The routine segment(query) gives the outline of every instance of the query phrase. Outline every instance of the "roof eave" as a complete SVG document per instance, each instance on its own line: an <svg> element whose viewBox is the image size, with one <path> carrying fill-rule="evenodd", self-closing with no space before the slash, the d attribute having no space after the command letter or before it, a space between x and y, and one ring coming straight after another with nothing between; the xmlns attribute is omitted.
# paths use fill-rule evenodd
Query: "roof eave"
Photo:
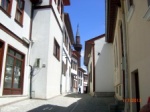
<svg viewBox="0 0 150 112"><path fill-rule="evenodd" d="M106 7L105 11L106 21L105 19L106 23L105 21L106 25L106 30L105 28L106 32L106 36L105 41L109 43L112 43L113 42L114 34L115 26L116 22L117 12L118 6L120 6L120 1L118 0L107 0L105 1Z"/></svg>
<svg viewBox="0 0 150 112"><path fill-rule="evenodd" d="M70 4L70 0L63 0L64 7L65 6L69 6Z"/></svg>
<svg viewBox="0 0 150 112"><path fill-rule="evenodd" d="M68 31L69 37L71 41L72 46L74 43L75 43L73 34L72 27L69 15L68 13L64 13L65 18L64 16L65 20L65 24Z"/></svg>

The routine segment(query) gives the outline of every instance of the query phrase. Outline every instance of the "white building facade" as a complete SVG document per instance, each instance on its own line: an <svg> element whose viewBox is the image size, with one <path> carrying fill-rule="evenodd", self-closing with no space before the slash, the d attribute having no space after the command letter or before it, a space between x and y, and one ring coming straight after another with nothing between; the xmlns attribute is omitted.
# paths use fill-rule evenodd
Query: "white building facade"
<svg viewBox="0 0 150 112"><path fill-rule="evenodd" d="M33 17L32 28L32 38L33 42L31 50L31 65L33 66L34 70L32 84L32 97L35 98L46 99L59 95L62 90L62 78L61 74L62 70L62 61L60 61L64 58L62 57L63 51L63 38L64 34L63 30L64 26L63 17L63 6L71 4L69 0L42 0L44 1L40 4L34 7Z"/></svg>
<svg viewBox="0 0 150 112"><path fill-rule="evenodd" d="M113 71L113 59L112 44L107 44L109 43L105 42L105 36L104 34L97 37L91 39L87 41L86 40L85 48L85 52L84 63L87 67L88 69L89 79L89 83L90 93L91 95L112 96L114 95L114 88L113 83L114 85L114 81L113 76L114 78Z"/></svg>
<svg viewBox="0 0 150 112"><path fill-rule="evenodd" d="M63 47L62 62L62 75L61 80L62 80L61 84L62 86L61 91L62 95L64 92L65 94L71 92L71 62L72 50L71 48L74 42L74 39L71 25L70 18L68 13L64 13L64 23L65 23L64 27L64 31L65 33L63 37Z"/></svg>
<svg viewBox="0 0 150 112"><path fill-rule="evenodd" d="M27 1L21 0L9 0L11 1L4 0L0 0L0 96L2 97L5 95L10 95L8 96L15 95L21 95L26 96L30 93L28 92L29 88L29 76L30 72L29 63L29 58L30 50L29 52L30 44L30 26L31 6L31 2L28 0Z"/></svg>
<svg viewBox="0 0 150 112"><path fill-rule="evenodd" d="M83 95L84 91L84 74L85 70L80 67L78 69L78 84L79 88L78 86L78 92L82 93ZM79 90L80 87L80 92Z"/></svg>
<svg viewBox="0 0 150 112"><path fill-rule="evenodd" d="M74 51L72 51L71 64L71 92L78 92L78 74L77 76L78 72L78 59L80 55L79 56L78 52Z"/></svg>

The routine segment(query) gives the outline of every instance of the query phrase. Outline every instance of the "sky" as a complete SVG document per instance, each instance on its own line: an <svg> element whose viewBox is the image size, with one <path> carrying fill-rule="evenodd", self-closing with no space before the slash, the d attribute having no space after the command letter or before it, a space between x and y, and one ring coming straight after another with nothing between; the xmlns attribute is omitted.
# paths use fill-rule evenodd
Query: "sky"
<svg viewBox="0 0 150 112"><path fill-rule="evenodd" d="M70 0L71 4L70 6L65 6L65 12L69 13L71 23L74 36L75 39L77 28L78 23L79 25L79 27L80 41L82 45L81 58L81 67L85 69L84 63L84 59L85 41L100 35L105 33L105 0Z"/></svg>

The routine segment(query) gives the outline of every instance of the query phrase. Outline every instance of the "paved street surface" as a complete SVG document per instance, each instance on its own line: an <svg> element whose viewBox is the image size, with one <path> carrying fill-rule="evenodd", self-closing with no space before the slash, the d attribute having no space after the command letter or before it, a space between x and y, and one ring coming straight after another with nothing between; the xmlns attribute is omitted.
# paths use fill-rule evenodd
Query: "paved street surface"
<svg viewBox="0 0 150 112"><path fill-rule="evenodd" d="M114 103L114 98L110 97L92 97L88 94L70 94L66 95L62 95L48 100L46 100L29 99L15 103L5 106L0 107L0 112L109 112L108 105L112 103Z"/></svg>

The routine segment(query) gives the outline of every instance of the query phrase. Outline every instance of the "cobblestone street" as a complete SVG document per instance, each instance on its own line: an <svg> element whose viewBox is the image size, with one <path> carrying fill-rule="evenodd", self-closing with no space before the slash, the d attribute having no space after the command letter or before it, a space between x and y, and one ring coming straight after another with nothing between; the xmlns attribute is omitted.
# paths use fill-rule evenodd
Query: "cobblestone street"
<svg viewBox="0 0 150 112"><path fill-rule="evenodd" d="M15 103L5 106L0 107L0 112L109 112L109 110L108 105L114 102L114 98L110 97L92 97L88 94L70 94L66 95L62 95L48 100L46 100L29 99Z"/></svg>

